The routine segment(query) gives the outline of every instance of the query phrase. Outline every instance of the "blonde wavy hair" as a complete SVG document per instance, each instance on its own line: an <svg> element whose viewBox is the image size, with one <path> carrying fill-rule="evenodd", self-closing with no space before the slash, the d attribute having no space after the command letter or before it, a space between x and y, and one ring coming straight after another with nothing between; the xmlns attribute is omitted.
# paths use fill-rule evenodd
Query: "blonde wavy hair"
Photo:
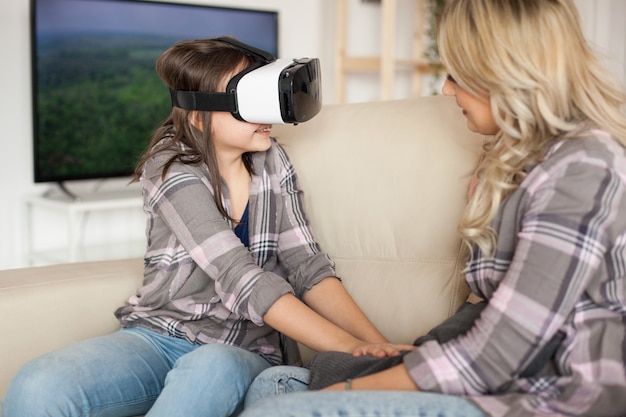
<svg viewBox="0 0 626 417"><path fill-rule="evenodd" d="M602 128L612 134L622 145L626 146L626 119L622 110L626 99L623 86L602 67L584 37L576 7L572 0L449 0L438 24L438 47L442 61L451 75L461 87L477 97L489 97L494 118L500 129L499 133L486 141L484 156L477 173L479 179L477 187L467 206L459 226L459 231L471 251L475 244L484 254L493 255L497 241L496 233L490 226L502 201L519 186L525 177L524 169L528 164L538 162L553 141L571 138L581 126Z"/></svg>

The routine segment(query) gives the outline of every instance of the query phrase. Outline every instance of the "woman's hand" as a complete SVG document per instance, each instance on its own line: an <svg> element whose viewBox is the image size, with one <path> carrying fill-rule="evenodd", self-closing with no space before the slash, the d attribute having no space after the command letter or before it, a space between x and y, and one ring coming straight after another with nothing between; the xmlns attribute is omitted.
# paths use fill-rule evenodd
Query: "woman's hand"
<svg viewBox="0 0 626 417"><path fill-rule="evenodd" d="M385 343L371 343L363 342L352 349L352 356L360 356L369 355L377 357L395 356L400 354L404 350L412 350L416 347L412 345L399 344Z"/></svg>

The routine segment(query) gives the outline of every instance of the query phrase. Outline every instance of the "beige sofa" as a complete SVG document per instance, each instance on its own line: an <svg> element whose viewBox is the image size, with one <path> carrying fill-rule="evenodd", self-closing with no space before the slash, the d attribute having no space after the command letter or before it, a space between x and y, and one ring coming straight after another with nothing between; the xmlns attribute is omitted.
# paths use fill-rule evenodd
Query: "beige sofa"
<svg viewBox="0 0 626 417"><path fill-rule="evenodd" d="M297 126L274 126L273 133L286 148L298 172L301 186L305 191L305 205L318 241L336 262L338 272L350 292L373 321L391 341L407 343L450 315L469 294L462 277L464 257L456 226L465 202L467 185L481 149L483 138L468 131L460 110L451 98L437 96L407 100L328 106L313 120ZM82 339L110 332L119 327L112 313L142 281L142 259L127 259L0 271L0 399L4 396L9 381L20 366L33 357Z"/></svg>

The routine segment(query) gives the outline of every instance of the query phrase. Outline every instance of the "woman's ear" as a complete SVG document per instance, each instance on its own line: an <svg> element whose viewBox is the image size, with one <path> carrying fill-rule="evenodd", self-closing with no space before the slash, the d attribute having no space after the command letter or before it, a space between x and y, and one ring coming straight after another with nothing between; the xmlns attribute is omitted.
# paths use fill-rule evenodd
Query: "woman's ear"
<svg viewBox="0 0 626 417"><path fill-rule="evenodd" d="M190 111L189 114L189 121L193 127L197 129L202 132L204 130L203 125L203 112L197 111Z"/></svg>

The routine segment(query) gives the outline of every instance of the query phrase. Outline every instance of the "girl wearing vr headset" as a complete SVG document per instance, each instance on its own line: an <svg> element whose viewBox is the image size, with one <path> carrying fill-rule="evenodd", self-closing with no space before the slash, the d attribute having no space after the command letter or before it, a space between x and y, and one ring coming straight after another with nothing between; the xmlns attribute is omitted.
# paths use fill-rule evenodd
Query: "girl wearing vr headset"
<svg viewBox="0 0 626 417"><path fill-rule="evenodd" d="M442 93L455 98L471 130L488 136L484 155L459 230L471 250L465 277L473 293L487 301L485 307L466 333L460 332L446 342L427 340L388 369L326 385L328 392L310 391L259 400L240 417L297 417L430 416L447 417L510 416L626 416L626 118L623 112L626 101L623 87L601 67L583 36L576 7L572 0L448 0L439 24L438 41L440 55L449 72ZM279 378L280 367L265 371L248 391L252 396L258 383L272 375ZM306 371L302 371L299 379L307 380ZM326 372L334 370L326 364Z"/></svg>
<svg viewBox="0 0 626 417"><path fill-rule="evenodd" d="M315 242L303 209L295 172L284 150L270 135L271 124L243 122L226 111L203 112L176 107L153 136L149 148L137 166L135 178L142 185L148 237L143 286L115 312L123 328L113 334L78 343L33 361L22 368L9 387L2 407L2 417L61 416L125 416L143 414L153 417L228 416L237 411L253 378L261 371L275 364L300 363L294 339L318 351L333 350L385 356L397 354L401 346L390 345L360 310L336 277L333 263ZM231 42L212 39L180 42L161 54L156 65L158 74L172 91L223 92L232 76L254 64L257 58Z"/></svg>

